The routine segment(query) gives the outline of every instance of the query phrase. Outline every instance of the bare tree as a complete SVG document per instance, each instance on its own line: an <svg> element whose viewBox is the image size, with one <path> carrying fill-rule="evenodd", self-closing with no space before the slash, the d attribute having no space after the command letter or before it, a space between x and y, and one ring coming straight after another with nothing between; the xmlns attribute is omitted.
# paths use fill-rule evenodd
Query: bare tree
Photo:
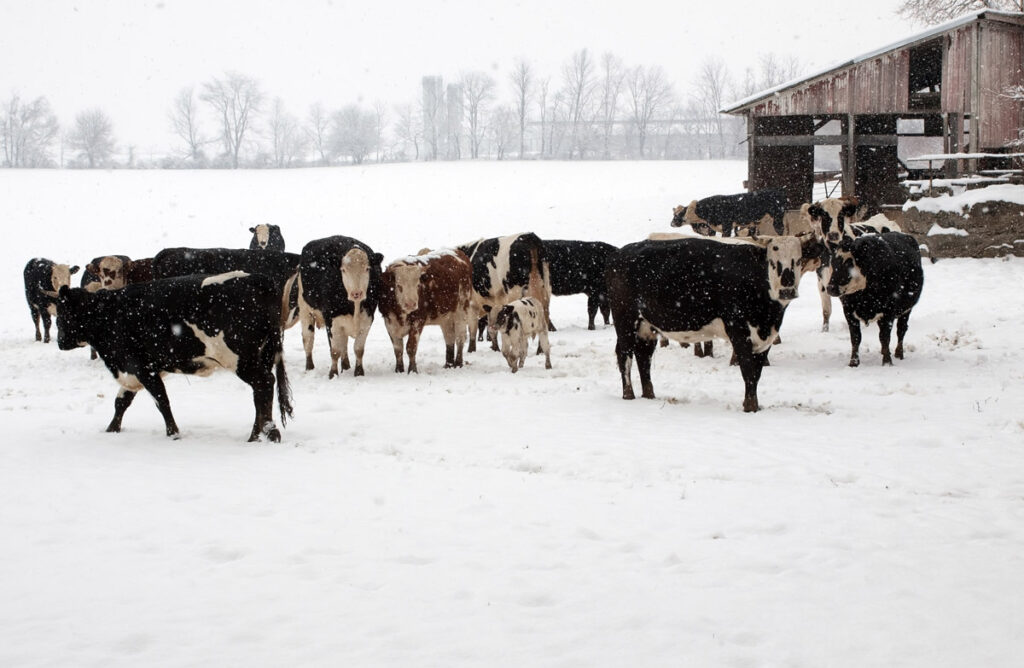
<svg viewBox="0 0 1024 668"><path fill-rule="evenodd" d="M320 164L325 166L329 165L331 160L328 147L328 135L330 127L330 120L325 111L322 103L318 101L309 107L306 121L305 132L312 147L319 157Z"/></svg>
<svg viewBox="0 0 1024 668"><path fill-rule="evenodd" d="M278 168L283 168L292 166L297 158L301 158L306 149L306 143L298 121L293 115L287 112L282 98L275 97L268 122L268 126L273 152L273 165Z"/></svg>
<svg viewBox="0 0 1024 668"><path fill-rule="evenodd" d="M384 131L387 125L387 106L385 102L381 100L377 100L374 105L376 145L376 162L381 163L381 153L384 143Z"/></svg>
<svg viewBox="0 0 1024 668"><path fill-rule="evenodd" d="M611 142L618 115L618 107L626 74L621 59L610 52L605 52L601 58L600 101L599 110L599 119L601 128L602 150L602 159L611 159Z"/></svg>
<svg viewBox="0 0 1024 668"><path fill-rule="evenodd" d="M533 70L529 62L521 58L516 61L510 77L512 85L514 101L513 108L518 121L519 135L519 159L523 159L525 151L525 139L528 110L533 88Z"/></svg>
<svg viewBox="0 0 1024 668"><path fill-rule="evenodd" d="M394 132L398 140L404 143L413 145L414 151L414 160L419 160L420 142L422 138L422 124L421 122L422 114L416 114L411 104L395 106L396 121L395 119Z"/></svg>
<svg viewBox="0 0 1024 668"><path fill-rule="evenodd" d="M495 155L498 160L504 160L507 149L515 138L519 129L518 122L518 111L512 107L503 106L495 109L490 119L490 135L494 147Z"/></svg>
<svg viewBox="0 0 1024 668"><path fill-rule="evenodd" d="M257 80L236 72L227 72L223 78L216 78L204 84L200 99L211 105L220 119L221 127L221 137L226 155L230 157L232 167L237 169L239 165L239 155L245 138L264 99L264 95Z"/></svg>
<svg viewBox="0 0 1024 668"><path fill-rule="evenodd" d="M540 132L541 138L540 157L545 157L549 149L547 142L547 136L546 131L549 118L549 110L547 106L547 102L550 84L550 77L546 77L540 81L537 89L538 93L537 105L540 113Z"/></svg>
<svg viewBox="0 0 1024 668"><path fill-rule="evenodd" d="M98 108L93 108L80 112L76 117L74 127L68 137L69 146L79 152L79 158L87 162L90 169L108 163L114 151L114 144L112 122L105 112Z"/></svg>
<svg viewBox="0 0 1024 668"><path fill-rule="evenodd" d="M428 154L426 159L437 160L440 152L441 130L444 119L445 101L443 82L441 76L427 76L422 79L423 95L422 106L423 132Z"/></svg>
<svg viewBox="0 0 1024 668"><path fill-rule="evenodd" d="M725 145L724 128L720 111L724 102L726 92L730 84L730 78L724 62L719 56L708 56L701 64L695 85L696 91L696 99L699 101L703 117L718 136L718 152L711 152L710 157L725 157Z"/></svg>
<svg viewBox="0 0 1024 668"><path fill-rule="evenodd" d="M205 156L201 147L210 141L203 137L200 130L197 105L194 95L194 87L187 87L180 90L173 100L168 116L175 135L184 142L185 154L194 165L205 163Z"/></svg>
<svg viewBox="0 0 1024 668"><path fill-rule="evenodd" d="M3 164L7 167L42 167L52 165L53 161L51 154L52 145L59 132L59 124L45 97L39 97L29 103L23 103L17 93L13 93L11 97L3 106L0 118L0 143L3 153Z"/></svg>
<svg viewBox="0 0 1024 668"><path fill-rule="evenodd" d="M332 151L336 155L349 157L354 164L362 164L375 146L376 138L376 117L374 113L365 111L358 105L349 105L332 115L333 129L330 142Z"/></svg>
<svg viewBox="0 0 1024 668"><path fill-rule="evenodd" d="M1024 12L1024 0L902 0L896 12L905 18L921 24L930 25L942 23L956 18L969 12L985 9L993 9L1020 12Z"/></svg>
<svg viewBox="0 0 1024 668"><path fill-rule="evenodd" d="M562 75L563 80L562 93L567 105L567 115L570 128L570 136L569 159L576 156L583 157L584 149L583 137L589 134L584 126L591 109L595 88L593 59L585 48L574 53L569 62L563 66Z"/></svg>
<svg viewBox="0 0 1024 668"><path fill-rule="evenodd" d="M484 130L483 117L486 112L486 105L494 99L495 87L495 81L490 75L478 71L462 73L460 78L465 106L465 111L469 127L469 131L471 158L478 158L481 144L484 136Z"/></svg>
<svg viewBox="0 0 1024 668"><path fill-rule="evenodd" d="M650 123L658 113L670 106L673 100L672 88L662 67L657 65L648 67L638 66L631 70L628 83L632 120L636 130L639 154L641 158L645 157L645 147Z"/></svg>

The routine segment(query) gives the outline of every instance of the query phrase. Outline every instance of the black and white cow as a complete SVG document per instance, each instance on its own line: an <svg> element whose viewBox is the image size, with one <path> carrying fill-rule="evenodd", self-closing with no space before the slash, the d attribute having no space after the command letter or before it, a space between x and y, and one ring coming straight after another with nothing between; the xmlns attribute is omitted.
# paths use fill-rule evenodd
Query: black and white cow
<svg viewBox="0 0 1024 668"><path fill-rule="evenodd" d="M153 259L153 273L156 278L165 278L195 274L218 274L236 271L269 276L278 287L282 300L282 326L287 329L298 322L298 293L297 280L300 255L279 251L218 248L196 248L178 247L161 250Z"/></svg>
<svg viewBox="0 0 1024 668"><path fill-rule="evenodd" d="M316 327L326 327L332 360L329 378L337 377L339 357L342 371L349 369L348 338L354 337L355 377L364 375L362 360L367 336L374 319L380 296L383 256L362 242L353 238L339 235L311 241L302 250L299 273L299 307L307 370L313 369L312 352Z"/></svg>
<svg viewBox="0 0 1024 668"><path fill-rule="evenodd" d="M551 290L552 295L561 296L583 293L587 295L588 329L594 331L596 314L600 308L605 325L609 325L609 310L605 277L605 267L608 256L618 249L613 245L598 241L556 240L543 240L545 255L549 265ZM550 331L555 331L554 325L549 322Z"/></svg>
<svg viewBox="0 0 1024 668"><path fill-rule="evenodd" d="M262 250L285 251L285 243L279 226L272 224L260 224L248 229L253 235L249 247L250 250Z"/></svg>
<svg viewBox="0 0 1024 668"><path fill-rule="evenodd" d="M877 214L866 220L859 222L860 212L858 200L852 196L851 197L830 198L811 204L806 203L801 206L800 213L804 223L809 226L816 237L824 245L820 265L817 270L819 296L821 300L823 320L822 331L827 333L832 310L831 301L827 288L831 274L831 259L834 251L844 238L852 239L868 234L879 234L887 232L901 232L899 225L882 214Z"/></svg>
<svg viewBox="0 0 1024 668"><path fill-rule="evenodd" d="M897 231L875 235L865 235L855 239L843 239L831 258L832 273L828 286L829 294L839 297L849 326L851 341L850 367L859 367L860 323L878 322L883 366L892 364L889 346L893 321L897 326L897 344L894 357L903 360L903 343L911 311L920 298L924 280L919 246L914 237Z"/></svg>
<svg viewBox="0 0 1024 668"><path fill-rule="evenodd" d="M608 260L607 277L610 303L617 336L616 353L625 399L635 398L631 380L632 361L635 355L644 398L655 398L650 375L652 359L659 335L680 342L697 342L726 337L732 344L745 385L744 411L751 412L759 410L756 391L761 372L781 325L787 305L797 297L801 265L812 252L813 240L804 245L797 237L776 237L763 244L723 242L715 239L693 238L659 241L646 240L625 246Z"/></svg>
<svg viewBox="0 0 1024 668"><path fill-rule="evenodd" d="M94 347L121 387L116 399L114 416L106 431L120 432L123 415L139 390L146 389L153 398L165 422L167 436L178 436L179 430L173 417L162 377L170 372L204 376L220 369L230 370L252 387L256 415L249 439L254 442L264 433L272 442L280 441L280 433L272 417L276 373L277 397L283 425L292 412L289 387L283 361L279 290L269 277L234 272L215 276L193 275L130 285L120 290L87 291L81 288L60 288L57 305L58 346L64 351L87 345Z"/></svg>
<svg viewBox="0 0 1024 668"><path fill-rule="evenodd" d="M712 236L716 230L726 237L731 236L733 228L755 228L765 216L771 216L773 227L777 235L783 235L785 228L783 219L787 207L788 197L783 189L763 189L757 191L726 195L716 195L693 201L687 206L678 206L673 209L672 227L679 227L687 223L699 234Z"/></svg>
<svg viewBox="0 0 1024 668"><path fill-rule="evenodd" d="M484 306L492 307L487 315L489 324L493 325L499 307L522 297L531 296L537 299L544 311L545 319L549 321L549 307L551 295L550 271L546 258L544 245L538 236L532 233L522 233L495 238L483 239L458 246L470 259L473 271L474 305L477 316L484 314ZM470 331L468 352L475 352L475 340ZM497 341L492 339L492 349L498 350Z"/></svg>
<svg viewBox="0 0 1024 668"><path fill-rule="evenodd" d="M80 268L76 265L59 264L44 258L34 258L28 261L23 271L25 293L35 330L35 340L49 343L50 337L51 317L57 314L57 295L60 288L70 285L70 276L76 273ZM42 322L45 335L39 329L40 318Z"/></svg>
<svg viewBox="0 0 1024 668"><path fill-rule="evenodd" d="M492 340L501 339L500 349L513 374L523 367L528 353L529 341L534 338L539 338L539 347L545 356L545 369L551 369L550 352L550 345L548 337L548 324L541 303L531 296L513 301L497 310L494 325L490 327ZM484 306L487 312L491 311L491 306Z"/></svg>

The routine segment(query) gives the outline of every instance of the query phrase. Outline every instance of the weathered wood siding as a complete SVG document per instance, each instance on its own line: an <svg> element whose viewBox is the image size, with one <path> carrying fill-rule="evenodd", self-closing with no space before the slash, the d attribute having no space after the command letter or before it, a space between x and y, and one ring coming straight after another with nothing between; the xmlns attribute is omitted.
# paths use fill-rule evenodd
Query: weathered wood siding
<svg viewBox="0 0 1024 668"><path fill-rule="evenodd" d="M1024 30L985 20L981 25L981 45L979 69L981 101L979 143L983 150L1003 147L1010 141L1018 138L1018 130L1024 126L1024 103L1009 98L1004 91L1008 88L1024 84Z"/></svg>

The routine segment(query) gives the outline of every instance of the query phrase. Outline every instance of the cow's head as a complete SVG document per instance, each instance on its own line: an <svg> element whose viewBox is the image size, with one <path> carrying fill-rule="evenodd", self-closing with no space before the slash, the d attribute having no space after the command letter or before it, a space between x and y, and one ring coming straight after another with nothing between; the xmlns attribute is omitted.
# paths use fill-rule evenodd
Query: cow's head
<svg viewBox="0 0 1024 668"><path fill-rule="evenodd" d="M99 288L109 290L120 289L126 285L125 270L124 262L120 258L113 256L105 256L96 263L91 263L87 266L87 270L99 277Z"/></svg>
<svg viewBox="0 0 1024 668"><path fill-rule="evenodd" d="M827 288L828 295L839 296L850 294L864 289L867 285L867 279L862 269L858 264L854 256L855 241L846 237L833 252L831 262L832 273Z"/></svg>
<svg viewBox="0 0 1024 668"><path fill-rule="evenodd" d="M366 252L358 248L351 248L342 259L340 270L343 284L349 300L353 302L358 302L366 299L370 276L370 259Z"/></svg>
<svg viewBox="0 0 1024 668"><path fill-rule="evenodd" d="M671 227L682 227L686 222L685 217L686 207L680 205L673 208L673 217L671 221Z"/></svg>
<svg viewBox="0 0 1024 668"><path fill-rule="evenodd" d="M57 342L59 349L67 350L88 345L85 318L90 310L90 302L92 295L86 290L80 288L74 289L64 284L57 292L56 312Z"/></svg>
<svg viewBox="0 0 1024 668"><path fill-rule="evenodd" d="M766 243L766 257L768 268L769 292L771 298L781 303L787 304L798 297L798 286L803 260L803 248L799 239L791 236L773 237Z"/></svg>
<svg viewBox="0 0 1024 668"><path fill-rule="evenodd" d="M39 285L43 295L55 301L61 288L65 288L70 286L70 277L79 271L79 266L75 265L59 264L54 263L51 267L50 278L50 286L53 288L48 290L44 283ZM52 315L56 315L56 304L53 302L49 302L46 307L48 312Z"/></svg>
<svg viewBox="0 0 1024 668"><path fill-rule="evenodd" d="M858 200L853 197L843 197L841 198L829 198L813 204L804 204L801 208L801 215L814 232L817 237L830 247L837 246L842 238L849 235L849 225L853 222L858 210Z"/></svg>
<svg viewBox="0 0 1024 668"><path fill-rule="evenodd" d="M414 311L419 307L420 291L420 281L423 271L423 266L419 264L400 264L389 267L389 271L393 274L394 280L395 299L402 313L406 315Z"/></svg>
<svg viewBox="0 0 1024 668"><path fill-rule="evenodd" d="M270 246L272 239L280 239L280 243L274 244L283 248L283 238L280 232L279 226L267 224L259 224L248 229L254 234L250 244L250 250L265 250Z"/></svg>

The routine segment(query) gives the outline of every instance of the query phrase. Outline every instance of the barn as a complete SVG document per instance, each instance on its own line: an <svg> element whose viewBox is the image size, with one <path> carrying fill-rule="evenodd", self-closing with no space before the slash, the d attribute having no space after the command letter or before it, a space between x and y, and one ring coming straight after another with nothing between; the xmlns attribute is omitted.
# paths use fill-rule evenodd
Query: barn
<svg viewBox="0 0 1024 668"><path fill-rule="evenodd" d="M907 168L897 149L909 138L930 137L941 153L1008 153L1007 143L1018 138L1018 130L1024 126L1024 104L1005 96L1007 88L1024 85L1024 14L983 9L809 76L762 91L723 109L723 113L746 116L748 147L748 190L779 186L787 190L791 208L811 200L815 177L815 147L837 146L842 194L854 194L872 207L902 203L906 195L899 185L899 174ZM1008 158L946 160L945 177L980 169L1006 167Z"/></svg>

